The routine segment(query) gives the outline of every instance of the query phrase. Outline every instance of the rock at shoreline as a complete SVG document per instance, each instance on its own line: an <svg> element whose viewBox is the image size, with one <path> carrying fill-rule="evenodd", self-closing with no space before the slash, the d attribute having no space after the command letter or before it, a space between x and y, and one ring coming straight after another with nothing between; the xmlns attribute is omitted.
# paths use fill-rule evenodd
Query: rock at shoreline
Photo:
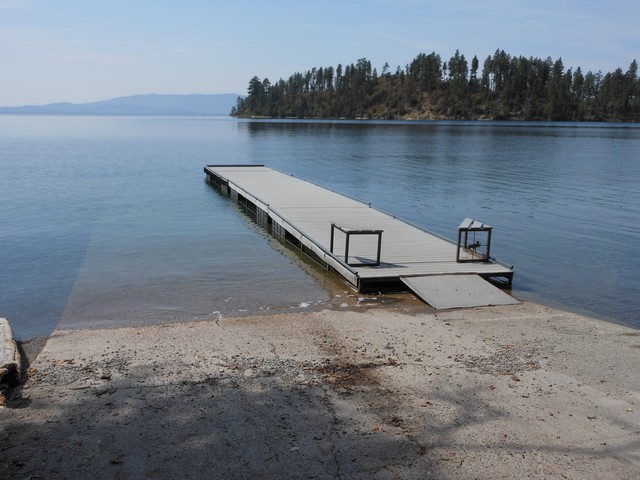
<svg viewBox="0 0 640 480"><path fill-rule="evenodd" d="M13 338L13 334L7 319L0 317L0 395L4 397L4 392L9 388L14 386L20 381L20 355L16 344Z"/></svg>

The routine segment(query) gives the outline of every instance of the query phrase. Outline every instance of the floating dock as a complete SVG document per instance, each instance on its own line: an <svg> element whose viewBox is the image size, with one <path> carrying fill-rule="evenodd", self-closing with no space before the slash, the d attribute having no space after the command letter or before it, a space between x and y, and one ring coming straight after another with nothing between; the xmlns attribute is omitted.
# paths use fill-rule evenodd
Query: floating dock
<svg viewBox="0 0 640 480"><path fill-rule="evenodd" d="M288 240L338 274L359 291L376 291L405 286L436 308L447 308L518 303L517 301L485 280L511 286L514 269L487 257L478 261L472 249L463 248L464 261L460 259L460 233L457 244L372 207L370 205L262 165L207 165L204 170L210 183L216 185L223 194L255 211L258 223L271 228L276 237ZM467 224L477 226L477 222L465 218Z"/></svg>

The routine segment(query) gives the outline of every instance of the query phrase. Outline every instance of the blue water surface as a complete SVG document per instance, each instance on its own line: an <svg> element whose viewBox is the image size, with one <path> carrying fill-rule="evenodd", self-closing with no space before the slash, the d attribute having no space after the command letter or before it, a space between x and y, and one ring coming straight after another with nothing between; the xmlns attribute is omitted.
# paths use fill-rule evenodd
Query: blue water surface
<svg viewBox="0 0 640 480"><path fill-rule="evenodd" d="M363 200L449 238L455 238L457 225L467 216L494 225L492 255L515 267L514 295L640 328L640 256L635 251L640 242L640 127L627 124L457 122L248 121L221 117L138 117L0 116L0 316L8 317L18 339L49 334L55 327L109 326L209 318L261 311L276 311L329 301L336 285L255 225L251 219L204 181L203 165L236 163L265 164Z"/></svg>

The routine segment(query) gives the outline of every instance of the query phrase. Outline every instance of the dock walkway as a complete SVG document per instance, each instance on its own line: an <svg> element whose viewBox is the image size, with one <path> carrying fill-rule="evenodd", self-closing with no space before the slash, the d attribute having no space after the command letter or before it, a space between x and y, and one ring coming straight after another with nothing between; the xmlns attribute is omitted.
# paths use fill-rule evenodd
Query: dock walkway
<svg viewBox="0 0 640 480"><path fill-rule="evenodd" d="M255 209L258 219L272 225L274 233L290 239L304 250L310 252L328 267L334 270L360 291L376 290L385 285L404 283L407 278L431 276L474 275L511 284L513 272L511 268L494 261L461 263L456 261L456 244L354 199L262 165L207 165L204 170L210 182L218 186L224 194ZM489 304L505 303L488 299Z"/></svg>

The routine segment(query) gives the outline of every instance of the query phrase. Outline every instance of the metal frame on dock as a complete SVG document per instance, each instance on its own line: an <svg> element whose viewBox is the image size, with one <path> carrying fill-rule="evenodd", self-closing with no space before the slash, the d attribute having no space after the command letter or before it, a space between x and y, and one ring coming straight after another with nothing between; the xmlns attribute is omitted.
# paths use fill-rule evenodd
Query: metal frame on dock
<svg viewBox="0 0 640 480"><path fill-rule="evenodd" d="M480 222L470 218L465 218L458 228L456 259L457 262L484 262L490 260L490 253L492 230L491 226ZM480 241L476 241L476 233L485 234L484 246ZM469 233L473 233L473 243L469 244ZM478 249L483 246L485 247L484 253L478 253ZM463 252L468 255L463 256Z"/></svg>
<svg viewBox="0 0 640 480"><path fill-rule="evenodd" d="M350 235L375 235L378 237L376 262L370 263L360 263L360 265L365 265L369 264L379 266L380 264L381 250L382 236L383 230L371 229L354 229L337 225L333 222L331 225L330 253L334 253L334 231L336 229L344 233L346 237L345 242L345 247L344 262L352 266L357 264L350 264L348 260L349 256Z"/></svg>

